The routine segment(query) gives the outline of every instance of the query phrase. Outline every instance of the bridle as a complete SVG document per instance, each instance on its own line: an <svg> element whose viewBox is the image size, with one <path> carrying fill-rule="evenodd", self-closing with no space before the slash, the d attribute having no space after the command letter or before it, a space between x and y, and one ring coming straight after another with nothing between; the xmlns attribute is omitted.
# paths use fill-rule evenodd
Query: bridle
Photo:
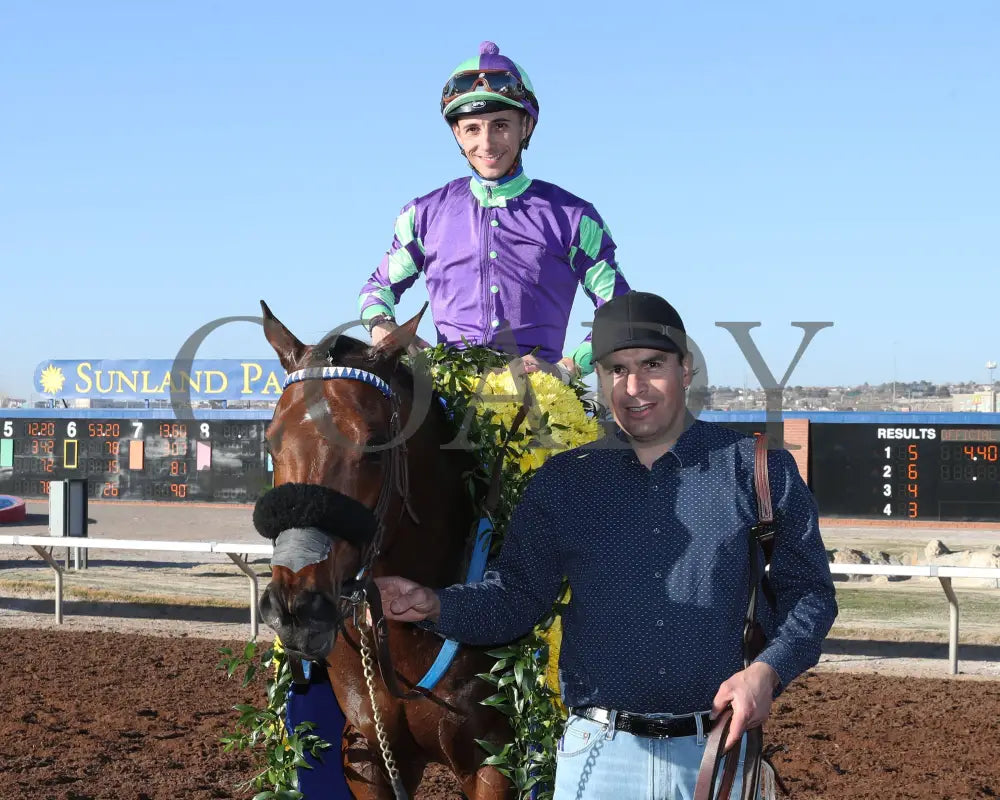
<svg viewBox="0 0 1000 800"><path fill-rule="evenodd" d="M419 520L409 500L409 480L406 443L401 434L400 406L398 396L384 379L373 373L361 369L342 366L325 366L300 369L288 374L282 386L282 392L294 384L311 380L353 380L375 387L390 404L389 425L388 464L373 511L376 522L376 529L369 543L362 549L360 569L354 577L343 585L339 599L355 616L364 596L364 589L371 575L372 566L381 552L390 517L389 510L394 494L399 497L399 508L395 523L399 524L405 510L413 521L419 525Z"/></svg>
<svg viewBox="0 0 1000 800"><path fill-rule="evenodd" d="M305 381L342 379L359 381L376 388L390 404L389 431L389 462L375 507L376 529L371 541L362 549L362 565L355 577L343 585L338 600L342 608L338 625L342 630L347 616L352 614L355 626L362 636L361 647L364 652L364 629L367 613L370 609L377 661L384 681L391 694L400 699L414 699L426 695L421 691L405 690L400 686L391 662L388 641L388 625L381 606L381 597L373 581L372 566L381 553L393 493L399 497L399 506L395 521L398 526L405 511L417 525L419 520L410 503L406 444L401 432L399 399L385 380L373 373L358 368L339 366L302 368L288 374L282 387L282 392L292 384ZM504 446L493 465L489 489L482 511L491 515L499 500L503 454L510 440L524 419L533 401L530 384L526 384L524 401L505 436ZM298 654L288 649L294 680L298 683L306 682Z"/></svg>

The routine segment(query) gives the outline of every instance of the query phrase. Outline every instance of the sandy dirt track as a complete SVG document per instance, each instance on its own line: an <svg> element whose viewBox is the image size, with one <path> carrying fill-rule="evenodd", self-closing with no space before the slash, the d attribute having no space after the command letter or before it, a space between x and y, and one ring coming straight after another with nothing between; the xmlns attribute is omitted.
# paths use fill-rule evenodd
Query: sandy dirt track
<svg viewBox="0 0 1000 800"><path fill-rule="evenodd" d="M66 602L66 624L57 627L52 619L51 576L29 549L0 547L0 621L8 645L0 650L0 665L6 678L0 685L0 800L31 798L66 800L251 797L237 787L255 771L252 762L241 754L223 754L217 740L235 724L234 703L260 700L260 685L244 690L216 669L220 646L242 646L249 635L246 580L227 559L180 553L94 551L88 570L67 573L67 585L84 593ZM963 676L946 678L945 643L858 638L829 639L821 666L802 677L779 699L768 727L768 741L786 748L774 758L795 798L1000 798L1000 649L996 644L964 645L960 651ZM195 507L93 504L90 511L92 537L261 542L250 526L250 509L243 507ZM848 538L854 546L875 548L881 536L921 546L931 537L960 543L963 534L984 545L994 541L994 531L869 530L831 526L827 542ZM446 772L429 770L418 796L424 800L455 800L459 797ZM45 506L33 503L25 524L0 528L0 533L46 534ZM262 560L253 566L266 580L267 566Z"/></svg>

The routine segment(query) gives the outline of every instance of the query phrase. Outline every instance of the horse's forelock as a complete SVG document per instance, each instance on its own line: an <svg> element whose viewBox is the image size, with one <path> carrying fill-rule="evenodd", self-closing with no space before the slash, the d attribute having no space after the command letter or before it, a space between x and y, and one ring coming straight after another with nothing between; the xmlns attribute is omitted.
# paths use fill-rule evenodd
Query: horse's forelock
<svg viewBox="0 0 1000 800"><path fill-rule="evenodd" d="M373 348L366 343L349 336L332 333L310 348L306 366L315 367L335 366L359 369L375 374L384 380L396 391L401 390L411 398L414 390L414 379L412 370L398 359L390 364L373 357Z"/></svg>
<svg viewBox="0 0 1000 800"><path fill-rule="evenodd" d="M309 366L342 366L358 368L371 367L372 363L370 356L371 350L370 346L355 338L341 334L332 333L310 348Z"/></svg>

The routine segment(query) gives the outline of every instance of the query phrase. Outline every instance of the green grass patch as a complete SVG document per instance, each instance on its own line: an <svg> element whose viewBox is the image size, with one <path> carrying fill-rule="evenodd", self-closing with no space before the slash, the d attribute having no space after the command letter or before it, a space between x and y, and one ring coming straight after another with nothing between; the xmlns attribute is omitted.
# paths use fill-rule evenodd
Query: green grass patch
<svg viewBox="0 0 1000 800"><path fill-rule="evenodd" d="M169 596L138 594L129 592L63 584L63 598L67 599L97 602L116 602L151 605L178 606L201 606L227 608L245 608L246 602L217 597L174 595ZM54 581L36 581L21 579L8 580L0 578L0 592L7 592L17 596L32 596L51 597L54 593Z"/></svg>
<svg viewBox="0 0 1000 800"><path fill-rule="evenodd" d="M881 587L875 588L848 586L837 584L837 599L839 611L836 625L840 627L856 627L875 626L947 631L949 623L949 604L942 588L934 586L901 588L897 589ZM996 628L1000 633L1000 591L980 591L956 589L960 612L960 626Z"/></svg>

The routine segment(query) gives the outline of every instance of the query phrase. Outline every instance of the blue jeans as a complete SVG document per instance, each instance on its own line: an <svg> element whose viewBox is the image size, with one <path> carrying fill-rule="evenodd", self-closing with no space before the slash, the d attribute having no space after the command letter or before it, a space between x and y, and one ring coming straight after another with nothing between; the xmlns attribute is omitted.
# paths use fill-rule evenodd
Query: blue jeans
<svg viewBox="0 0 1000 800"><path fill-rule="evenodd" d="M575 715L570 715L558 747L554 800L692 800L705 744L705 736L692 736L662 739L641 737L620 731L609 731L608 725ZM735 783L730 797L739 799L742 788L742 769L745 740L741 745L740 762Z"/></svg>

